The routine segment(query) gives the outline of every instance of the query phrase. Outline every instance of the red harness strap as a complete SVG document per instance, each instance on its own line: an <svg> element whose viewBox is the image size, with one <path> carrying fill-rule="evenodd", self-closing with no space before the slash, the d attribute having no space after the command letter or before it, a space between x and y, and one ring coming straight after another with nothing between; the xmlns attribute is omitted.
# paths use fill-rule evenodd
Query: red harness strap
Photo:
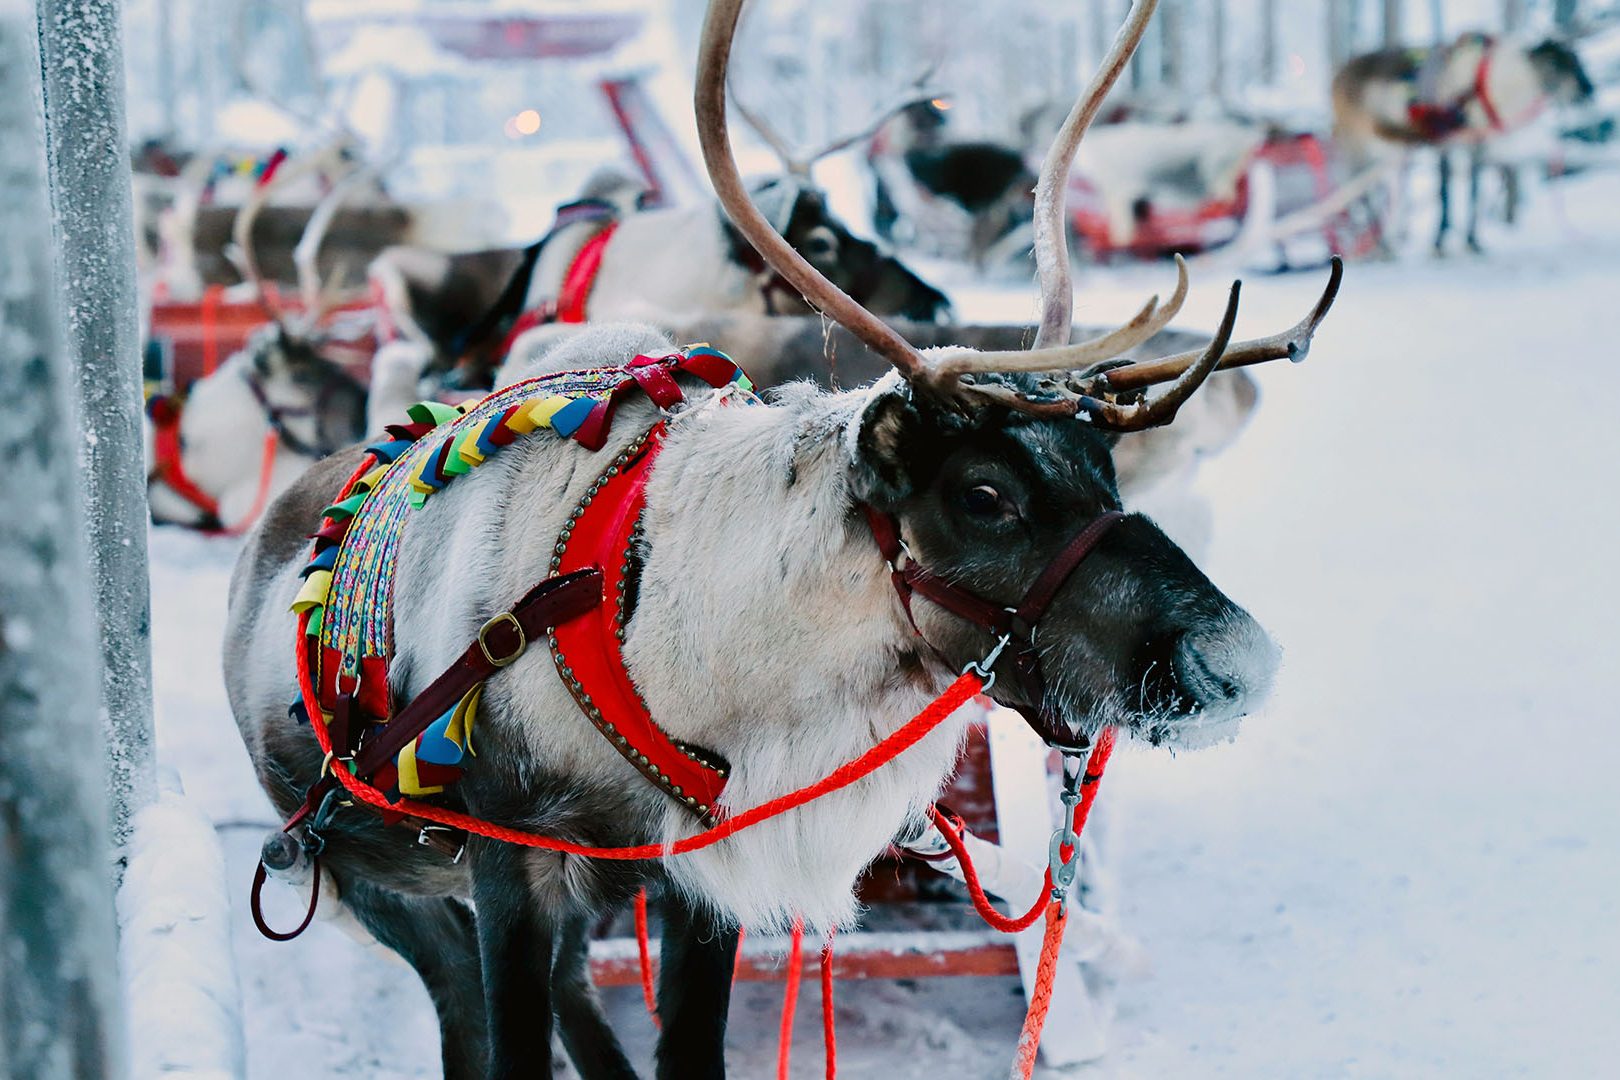
<svg viewBox="0 0 1620 1080"><path fill-rule="evenodd" d="M164 397L153 398L147 410L154 427L155 477L198 510L211 522L218 522L219 505L216 499L196 485L185 471L182 463L181 424L181 406L175 399Z"/></svg>
<svg viewBox="0 0 1620 1080"><path fill-rule="evenodd" d="M497 356L508 356L519 337L532 329L555 322L582 324L587 321L587 306L606 247L617 228L617 221L609 221L601 230L585 242L568 267L558 297L521 312L501 343Z"/></svg>
<svg viewBox="0 0 1620 1080"><path fill-rule="evenodd" d="M558 296L556 321L567 323L584 323L587 318L586 312L588 300L601 265L605 249L618 228L617 221L610 221L603 229L585 242L569 267Z"/></svg>
<svg viewBox="0 0 1620 1080"><path fill-rule="evenodd" d="M154 448L156 459L152 478L160 482L199 511L203 518L199 525L203 532L230 536L239 535L251 528L268 503L280 438L273 425L267 433L262 446L255 501L241 520L229 526L220 521L218 500L198 486L185 470L183 464L183 449L180 430L182 407L176 399L156 396L147 408L154 427Z"/></svg>
<svg viewBox="0 0 1620 1080"><path fill-rule="evenodd" d="M601 489L587 499L563 533L552 572L567 574L600 567L604 595L612 599L556 626L549 640L559 674L582 711L623 757L649 781L712 825L729 766L670 738L655 722L626 669L622 648L635 536L646 502L645 490L651 466L661 448L665 429L660 422L629 453L628 459L610 466L599 483ZM680 390L661 368L637 368L638 381L660 407L680 398ZM667 388L652 381L659 375L668 381Z"/></svg>
<svg viewBox="0 0 1620 1080"><path fill-rule="evenodd" d="M1495 49L1494 44L1486 47L1477 66L1474 81L1474 94L1481 106L1492 129L1499 132L1506 130L1506 125L1490 96L1488 86L1489 72Z"/></svg>

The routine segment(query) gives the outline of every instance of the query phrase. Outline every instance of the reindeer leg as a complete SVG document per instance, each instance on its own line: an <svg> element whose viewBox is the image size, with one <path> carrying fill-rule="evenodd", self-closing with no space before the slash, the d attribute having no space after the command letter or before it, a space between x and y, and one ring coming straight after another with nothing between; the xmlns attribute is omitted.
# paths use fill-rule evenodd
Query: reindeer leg
<svg viewBox="0 0 1620 1080"><path fill-rule="evenodd" d="M1469 250L1476 254L1481 253L1482 249L1478 237L1478 227L1480 215L1480 203L1481 179L1484 168L1483 148L1477 146L1470 151L1469 162L1469 214L1467 226L1466 242Z"/></svg>
<svg viewBox="0 0 1620 1080"><path fill-rule="evenodd" d="M565 920L560 930L552 974L555 1013L564 1046L582 1080L636 1080L636 1074L603 1013L597 993L589 975L589 927L586 917L574 917Z"/></svg>
<svg viewBox="0 0 1620 1080"><path fill-rule="evenodd" d="M549 1078L552 1073L552 961L555 949L556 925L536 904L525 865L525 853L495 842L479 842L471 851L476 922L490 1045L489 1080L515 1080L519 1078Z"/></svg>
<svg viewBox="0 0 1620 1080"><path fill-rule="evenodd" d="M657 1051L657 1080L725 1080L724 1041L738 942L737 930L721 926L710 914L695 911L673 892L662 902L663 926L657 1003L662 1025Z"/></svg>
<svg viewBox="0 0 1620 1080"><path fill-rule="evenodd" d="M475 1080L485 1075L487 1052L484 994L480 978L477 935L471 910L455 899L413 897L377 886L356 877L341 882L342 903L377 940L407 961L418 972L436 1008L440 1020L442 1061L445 1080Z"/></svg>
<svg viewBox="0 0 1620 1080"><path fill-rule="evenodd" d="M1441 148L1438 152L1439 190L1439 199L1440 217L1434 247L1436 255L1443 255L1446 236L1450 228L1450 191L1452 175L1452 165L1450 153Z"/></svg>

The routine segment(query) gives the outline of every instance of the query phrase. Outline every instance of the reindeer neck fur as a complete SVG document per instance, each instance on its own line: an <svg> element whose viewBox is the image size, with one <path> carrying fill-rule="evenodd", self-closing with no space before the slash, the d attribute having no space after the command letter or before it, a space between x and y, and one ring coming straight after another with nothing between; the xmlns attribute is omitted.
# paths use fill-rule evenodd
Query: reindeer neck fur
<svg viewBox="0 0 1620 1080"><path fill-rule="evenodd" d="M743 809L820 779L911 718L944 686L943 673L926 669L871 537L854 512L846 434L867 396L794 389L779 405L763 409L699 407L680 419L650 480L645 528L649 551L639 605L627 644L627 660L653 714L673 735L723 752L734 766L725 799L731 810ZM748 831L714 849L670 861L669 874L681 886L749 926L781 926L796 913L819 930L847 922L855 912L851 887L862 868L882 851L907 818L935 796L955 758L961 725L947 725L885 769L859 784ZM669 811L666 838L689 831L690 821Z"/></svg>
<svg viewBox="0 0 1620 1080"><path fill-rule="evenodd" d="M648 485L643 575L625 647L626 662L653 716L672 737L714 749L732 763L725 804L735 811L814 782L912 717L944 686L943 673L925 669L893 594L883 561L853 513L846 432L866 398L797 388L772 407L747 407L689 387L692 404L674 418ZM618 414L608 446L595 455L553 440L525 440L437 496L406 529L396 579L396 694L415 692L453 660L483 620L547 575L551 549L567 513L614 454L656 419L650 403L634 399ZM936 792L955 758L961 726L949 724L869 779L703 851L670 859L665 869L677 885L731 921L753 928L782 927L798 914L813 928L831 928L854 916L854 879ZM669 841L697 830L694 818L636 776L572 703L545 648L536 648L488 684L479 723L481 761L508 774L563 778L572 790L594 792L593 813L637 816L650 836ZM562 810L541 812L530 825L593 832L631 827L626 820L585 822ZM600 333L588 334L598 364L651 348L637 338L608 353ZM588 355L577 338L557 353ZM476 768L464 782L476 803ZM524 759L496 765L504 754Z"/></svg>

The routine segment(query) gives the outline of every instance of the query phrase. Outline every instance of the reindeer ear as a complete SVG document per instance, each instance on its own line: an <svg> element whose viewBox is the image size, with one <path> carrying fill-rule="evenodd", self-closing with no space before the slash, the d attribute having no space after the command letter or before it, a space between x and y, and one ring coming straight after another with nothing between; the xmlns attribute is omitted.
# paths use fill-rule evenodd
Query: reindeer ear
<svg viewBox="0 0 1620 1080"><path fill-rule="evenodd" d="M851 490L856 499L887 507L910 494L915 487L918 441L925 428L925 421L912 398L910 389L898 375L891 373L873 384L871 395L846 434L852 459Z"/></svg>

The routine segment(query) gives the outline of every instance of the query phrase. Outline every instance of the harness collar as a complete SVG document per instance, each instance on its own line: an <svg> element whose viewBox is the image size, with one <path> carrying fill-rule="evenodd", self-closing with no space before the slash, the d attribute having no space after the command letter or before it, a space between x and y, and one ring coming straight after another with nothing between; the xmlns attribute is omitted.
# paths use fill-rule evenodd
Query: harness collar
<svg viewBox="0 0 1620 1080"><path fill-rule="evenodd" d="M1489 75L1492 62L1499 45L1493 41L1487 44L1476 69L1473 92L1481 107L1492 130L1501 133L1519 128L1535 119L1548 104L1548 95L1544 92L1539 93L1521 115L1511 118L1504 118L1489 92Z"/></svg>
<svg viewBox="0 0 1620 1080"><path fill-rule="evenodd" d="M688 373L717 388L735 384L747 392L752 386L732 361L712 349L696 346L665 356L641 356L622 366L552 374L525 381L459 407L423 402L410 410L411 425L392 426L326 512L294 611L307 614L309 668L323 722L331 727L337 758L356 761L356 774L396 798L438 794L461 775L485 680L521 656L532 642L547 639L561 678L587 718L640 773L708 824L730 767L719 756L673 741L655 725L624 665L622 650L633 556L649 470L664 435L662 423L644 433L610 461L562 526L546 578L512 607L488 620L457 662L402 708L391 700L388 667L392 651L392 581L401 532L409 514L454 480L516 440L545 428L590 450L602 448L619 401L638 391L666 410L685 400L675 375Z"/></svg>
<svg viewBox="0 0 1620 1080"><path fill-rule="evenodd" d="M552 575L566 575L597 567L603 575L603 595L610 599L577 618L558 624L547 638L558 673L584 715L643 777L711 825L730 765L713 752L699 750L672 738L655 722L628 672L622 652L630 610L628 604L649 471L663 444L665 424L659 423L619 455L583 498L562 531L550 565ZM670 379L674 402L682 397Z"/></svg>
<svg viewBox="0 0 1620 1080"><path fill-rule="evenodd" d="M961 618L990 631L998 640L988 656L969 667L993 681L992 669L1006 648L1013 647L1009 658L1020 677L1032 689L1034 704L1015 707L1040 737L1050 745L1065 752L1084 750L1089 744L1082 735L1078 744L1047 704L1045 682L1036 641L1039 624L1060 589L1114 526L1129 515L1117 510L1106 511L1090 521L1049 562L1020 601L1014 606L1003 606L939 577L916 561L902 539L897 519L863 503L861 508L881 554L890 567L892 581L911 627L943 663L946 658L923 637L913 612L912 598L917 593Z"/></svg>

